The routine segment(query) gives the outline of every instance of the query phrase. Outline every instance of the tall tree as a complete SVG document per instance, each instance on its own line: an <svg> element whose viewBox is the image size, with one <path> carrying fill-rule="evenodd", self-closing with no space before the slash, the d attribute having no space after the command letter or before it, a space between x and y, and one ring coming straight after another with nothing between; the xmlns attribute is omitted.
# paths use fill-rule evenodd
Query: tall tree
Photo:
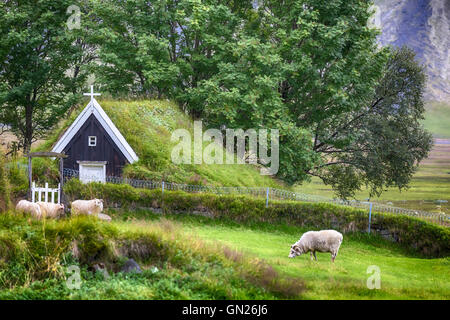
<svg viewBox="0 0 450 320"><path fill-rule="evenodd" d="M67 27L68 16L66 10L75 2L67 0L56 1L48 0L11 0L0 2L0 32L2 41L0 43L0 123L7 124L11 131L18 137L24 152L28 152L33 141L43 137L57 122L74 102L75 97L72 90L66 87L74 83L68 71L73 65L80 48L72 44L75 40L74 35Z"/></svg>
<svg viewBox="0 0 450 320"><path fill-rule="evenodd" d="M115 95L131 94L135 96L153 96L157 97L168 96L179 78L179 70L175 63L176 59L177 35L174 24L173 17L175 13L173 7L177 1L155 1L137 0L119 1L111 0L101 1L93 0L92 4L93 8L89 15L91 20L99 21L91 39L93 44L98 47L98 56L101 62L94 68L97 79L106 89Z"/></svg>
<svg viewBox="0 0 450 320"><path fill-rule="evenodd" d="M373 195L379 195L388 187L406 188L420 161L427 157L433 143L431 134L424 129L421 121L424 117L423 93L425 88L425 71L415 60L415 53L407 47L393 50L383 70L383 75L374 95L371 100L360 109L342 113L321 121L320 126L316 126L313 150L321 156L322 162L311 169L308 173L321 177L326 184L331 184L340 196L346 198L351 197L363 186L367 186Z"/></svg>
<svg viewBox="0 0 450 320"><path fill-rule="evenodd" d="M244 128L272 128L280 130L280 165L279 177L292 183L307 179L311 169L317 165L320 158L312 146L316 129L325 120L352 110L358 110L372 97L386 60L386 51L378 48L376 42L377 31L367 26L371 16L370 2L361 0L331 1L298 0L293 1L266 0L259 1L254 14L247 14L225 51L234 53L229 56L222 54L218 72L201 81L189 91L190 95L202 93L194 103L208 121L222 122L227 125L237 123Z"/></svg>
<svg viewBox="0 0 450 320"><path fill-rule="evenodd" d="M365 184L375 195L388 186L406 187L417 164L429 152L431 137L419 124L423 113L422 93L424 78L420 68L406 49L393 53L378 46L376 39L378 31L368 25L372 13L370 0L337 0L333 1L299 0L282 1L278 0L246 1L212 0L166 0L154 1L138 0L116 1L91 0L93 19L98 23L93 43L98 45L100 62L97 67L97 74L104 85L113 93L175 98L195 118L202 118L208 127L257 129L264 128L278 129L280 133L280 169L277 176L290 183L300 182L312 175L319 176L343 197L350 197ZM392 142L400 145L393 148Z"/></svg>
<svg viewBox="0 0 450 320"><path fill-rule="evenodd" d="M197 87L199 82L210 78L219 71L219 63L226 61L231 54L228 50L227 44L235 43L241 27L244 23L244 18L251 9L251 1L231 1L215 0L211 1L189 0L169 0L153 1L139 0L117 1L111 0L94 2L93 16L97 17L99 22L94 43L99 47L98 53L101 61L96 70L99 79L107 89L116 94L127 94L175 98L184 105L193 116L202 116L202 107L191 100L191 96L186 90Z"/></svg>

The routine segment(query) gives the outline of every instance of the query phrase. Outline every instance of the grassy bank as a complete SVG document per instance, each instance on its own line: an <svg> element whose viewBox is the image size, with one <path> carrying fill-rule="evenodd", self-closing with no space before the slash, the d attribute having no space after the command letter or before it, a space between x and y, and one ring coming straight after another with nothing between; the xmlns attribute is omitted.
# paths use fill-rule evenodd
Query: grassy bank
<svg viewBox="0 0 450 320"><path fill-rule="evenodd" d="M280 274L269 265L254 257L249 258L225 246L206 244L198 239L185 234L169 221L163 220L156 222L117 222L109 223L101 222L94 218L83 217L53 221L34 221L20 215L0 214L0 299L269 299L298 298L304 290L303 282L300 278L292 279ZM134 258L144 270L142 274L132 274L116 273L128 258ZM76 265L81 269L81 289L69 289L65 281L71 280L72 273L67 273L67 267ZM110 276L105 278L102 273L92 271L92 266L98 262L105 263Z"/></svg>
<svg viewBox="0 0 450 320"><path fill-rule="evenodd" d="M107 223L87 218L68 218L58 221L32 221L25 217L4 214L0 216L0 299L446 299L450 299L450 258L425 259L380 237L363 234L346 234L335 264L331 263L329 253L317 253L318 261L310 261L308 254L292 259L288 259L289 248L308 228L293 226L281 223L253 222L238 222L227 219L213 219L197 215L175 214L155 214L147 210L108 210L114 222ZM367 267L375 264L380 268L381 288L372 290L367 287ZM66 268L73 265L79 266L81 270L81 289L68 289L66 282L71 275ZM129 256L137 261L143 270L142 274L115 273ZM105 263L109 272L109 277L93 272L90 266L98 262Z"/></svg>

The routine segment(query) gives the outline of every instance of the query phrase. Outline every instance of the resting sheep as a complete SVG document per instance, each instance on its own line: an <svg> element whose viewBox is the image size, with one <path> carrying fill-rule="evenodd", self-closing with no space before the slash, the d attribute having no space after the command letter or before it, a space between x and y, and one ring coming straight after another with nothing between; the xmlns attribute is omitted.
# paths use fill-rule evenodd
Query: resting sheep
<svg viewBox="0 0 450 320"><path fill-rule="evenodd" d="M42 214L40 206L36 203L31 202L26 200L20 200L17 204L15 209L19 212L27 213L31 215L33 217L39 220L42 216Z"/></svg>
<svg viewBox="0 0 450 320"><path fill-rule="evenodd" d="M342 234L334 230L323 230L321 231L310 231L303 234L299 240L293 245L291 247L289 258L293 258L300 255L305 253L310 252L311 261L313 254L316 261L317 260L316 251L321 252L330 252L332 262L334 262L343 239Z"/></svg>
<svg viewBox="0 0 450 320"><path fill-rule="evenodd" d="M40 208L42 215L43 216L47 218L59 218L63 216L64 216L64 204L59 204L43 202L37 202Z"/></svg>
<svg viewBox="0 0 450 320"><path fill-rule="evenodd" d="M98 216L103 210L103 200L101 199L94 199L92 200L77 200L72 202L71 205L71 213L74 215L94 215Z"/></svg>

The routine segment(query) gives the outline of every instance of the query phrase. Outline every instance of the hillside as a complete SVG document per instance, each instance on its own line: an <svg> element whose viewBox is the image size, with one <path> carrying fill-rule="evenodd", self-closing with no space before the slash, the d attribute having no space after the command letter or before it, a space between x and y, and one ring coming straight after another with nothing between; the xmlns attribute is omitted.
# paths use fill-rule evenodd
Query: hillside
<svg viewBox="0 0 450 320"><path fill-rule="evenodd" d="M204 163L200 165L174 164L171 159L172 149L178 142L171 142L171 133L177 129L187 129L193 138L193 121L174 103L167 100L142 100L134 101L112 100L99 100L99 103L135 151L139 157L139 161L124 168L124 175L131 178L201 185L228 186L242 186L253 187L257 186L274 187L280 187L280 183L267 176L260 175L259 168L246 164L221 165L217 164L208 165ZM84 108L85 104L81 104L72 110L70 116L51 134L49 138L35 150L48 151ZM210 143L205 142L203 148Z"/></svg>
<svg viewBox="0 0 450 320"><path fill-rule="evenodd" d="M423 121L424 127L432 133L434 137L444 139L450 139L450 125L449 127L450 119L450 104L445 102L428 102L426 106L425 120Z"/></svg>
<svg viewBox="0 0 450 320"><path fill-rule="evenodd" d="M174 144L170 141L171 133L176 128L185 128L192 132L193 128L192 121L175 103L163 100L122 101L105 99L98 101L140 157L140 161L125 168L126 176L146 179L170 181L180 183L222 186L272 187L285 189L289 187L276 180L259 174L259 169L250 165L179 165L173 164L170 158L171 148ZM446 140L438 140L429 158L423 161L418 172L413 178L410 190L400 192L393 188L382 194L381 198L372 200L386 203L391 202L397 206L430 211L443 210L447 213L450 208L449 190L450 182L449 170L450 156ZM433 133L436 138L445 139L450 138L450 132L447 125L450 120L448 105L444 103L432 103L427 111L424 126ZM70 125L86 104L83 103L73 109L70 115L53 132L46 141L40 143L34 150L38 151L48 151L56 141ZM36 181L45 174L47 180L58 181L57 163L49 164L49 160L33 159L33 170ZM331 187L323 184L321 180L313 177L311 182L299 185L294 188L296 192L334 197ZM26 188L28 184L24 175L21 180L15 182L17 189ZM363 200L368 197L368 192L359 192L357 198ZM439 210L435 201L439 199L447 200Z"/></svg>

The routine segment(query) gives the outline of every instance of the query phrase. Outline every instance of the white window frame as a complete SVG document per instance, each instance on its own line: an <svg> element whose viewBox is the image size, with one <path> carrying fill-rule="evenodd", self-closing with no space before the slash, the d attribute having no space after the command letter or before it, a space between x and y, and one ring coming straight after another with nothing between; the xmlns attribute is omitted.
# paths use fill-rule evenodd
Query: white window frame
<svg viewBox="0 0 450 320"><path fill-rule="evenodd" d="M91 147L95 147L97 142L97 136L88 136L88 146ZM93 137L93 143L91 140Z"/></svg>

